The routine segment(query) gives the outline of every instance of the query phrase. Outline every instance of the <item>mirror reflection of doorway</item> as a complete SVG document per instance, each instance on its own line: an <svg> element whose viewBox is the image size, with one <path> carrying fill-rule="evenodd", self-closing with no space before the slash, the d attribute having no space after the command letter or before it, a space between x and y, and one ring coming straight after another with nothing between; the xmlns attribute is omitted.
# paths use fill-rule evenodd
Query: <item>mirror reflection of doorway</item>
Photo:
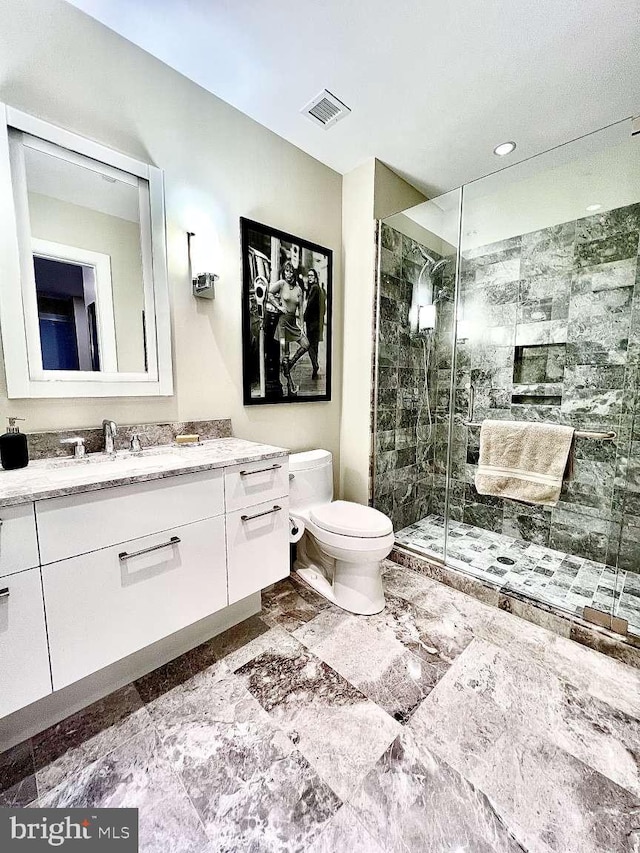
<svg viewBox="0 0 640 853"><path fill-rule="evenodd" d="M78 350L72 299L61 299L38 295L38 312L41 341L43 366L44 370L79 370Z"/></svg>
<svg viewBox="0 0 640 853"><path fill-rule="evenodd" d="M71 370L100 371L100 357L97 339L95 269L90 266L70 263L56 259L34 255L34 265L43 370Z"/></svg>

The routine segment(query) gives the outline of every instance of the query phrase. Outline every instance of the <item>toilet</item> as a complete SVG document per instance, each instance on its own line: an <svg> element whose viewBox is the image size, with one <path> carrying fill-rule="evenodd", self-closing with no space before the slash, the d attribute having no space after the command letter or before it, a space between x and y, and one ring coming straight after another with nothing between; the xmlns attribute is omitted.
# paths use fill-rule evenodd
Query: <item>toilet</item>
<svg viewBox="0 0 640 853"><path fill-rule="evenodd" d="M289 458L290 486L290 514L294 522L303 522L306 531L297 546L297 557L293 569L314 589L336 605L352 613L369 615L380 612L385 607L381 573L381 562L390 553L394 543L394 534L391 519L374 508L342 500L333 501L333 477L332 454L324 449L293 454Z"/></svg>

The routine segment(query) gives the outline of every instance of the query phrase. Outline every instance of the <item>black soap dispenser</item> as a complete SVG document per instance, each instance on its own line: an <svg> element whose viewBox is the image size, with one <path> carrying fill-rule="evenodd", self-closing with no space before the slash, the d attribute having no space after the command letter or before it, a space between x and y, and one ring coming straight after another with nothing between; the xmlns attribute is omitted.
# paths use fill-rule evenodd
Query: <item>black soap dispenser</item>
<svg viewBox="0 0 640 853"><path fill-rule="evenodd" d="M27 436L21 433L16 425L16 420L24 420L24 418L8 417L9 425L6 433L0 436L0 463L5 470L10 470L22 468L27 466L29 460L28 455Z"/></svg>

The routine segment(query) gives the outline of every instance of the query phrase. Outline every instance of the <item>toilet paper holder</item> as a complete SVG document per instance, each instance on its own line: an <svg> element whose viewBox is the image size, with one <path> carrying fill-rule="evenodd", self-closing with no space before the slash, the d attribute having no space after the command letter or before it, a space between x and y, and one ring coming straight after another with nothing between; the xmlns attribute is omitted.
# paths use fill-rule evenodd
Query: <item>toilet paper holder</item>
<svg viewBox="0 0 640 853"><path fill-rule="evenodd" d="M293 545L300 541L305 532L305 525L303 520L290 515L289 518L289 542Z"/></svg>

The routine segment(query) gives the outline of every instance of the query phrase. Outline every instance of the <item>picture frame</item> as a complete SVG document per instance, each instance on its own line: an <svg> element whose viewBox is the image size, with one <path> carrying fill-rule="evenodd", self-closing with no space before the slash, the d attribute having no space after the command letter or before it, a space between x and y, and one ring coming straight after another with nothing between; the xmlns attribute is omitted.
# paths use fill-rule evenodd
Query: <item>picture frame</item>
<svg viewBox="0 0 640 853"><path fill-rule="evenodd" d="M258 222L242 217L240 221L242 266L243 401L246 406L282 403L326 402L331 400L332 341L333 250Z"/></svg>

